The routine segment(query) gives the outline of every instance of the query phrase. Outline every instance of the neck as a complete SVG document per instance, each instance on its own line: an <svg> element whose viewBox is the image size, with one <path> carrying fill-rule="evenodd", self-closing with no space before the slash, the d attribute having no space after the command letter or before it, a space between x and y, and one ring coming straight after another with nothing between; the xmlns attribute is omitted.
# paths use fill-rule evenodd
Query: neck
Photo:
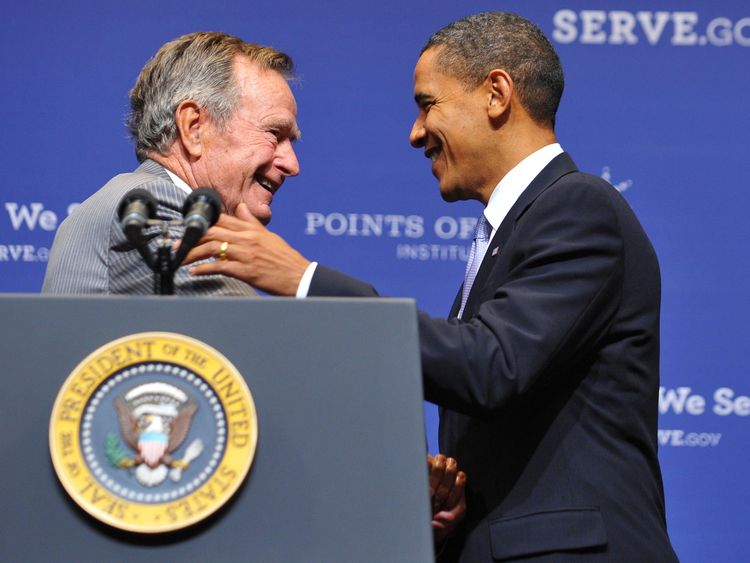
<svg viewBox="0 0 750 563"><path fill-rule="evenodd" d="M541 127L535 124L524 127L520 127L513 130L504 130L498 131L498 135L495 153L497 157L495 163L497 175L493 183L486 188L482 194L481 201L486 206L494 189L506 174L531 154L546 146L558 142L552 128Z"/></svg>
<svg viewBox="0 0 750 563"><path fill-rule="evenodd" d="M190 187L194 189L198 187L198 183L196 180L189 162L174 150L170 150L167 154L163 154L150 152L147 156L164 167L187 183Z"/></svg>

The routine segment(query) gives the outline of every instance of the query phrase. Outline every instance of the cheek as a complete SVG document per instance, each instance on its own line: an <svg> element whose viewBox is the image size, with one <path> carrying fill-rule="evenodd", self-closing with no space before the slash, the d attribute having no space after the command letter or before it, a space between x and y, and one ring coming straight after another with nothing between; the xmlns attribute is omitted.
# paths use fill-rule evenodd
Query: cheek
<svg viewBox="0 0 750 563"><path fill-rule="evenodd" d="M454 129L449 124L442 120L435 120L431 126L431 130L436 138L440 141L444 149L450 149L455 141L453 133Z"/></svg>
<svg viewBox="0 0 750 563"><path fill-rule="evenodd" d="M252 145L242 152L241 162L237 163L245 170L258 167L273 159L274 151L274 147L270 147L268 143Z"/></svg>
<svg viewBox="0 0 750 563"><path fill-rule="evenodd" d="M261 167L269 164L273 162L278 154L280 154L279 147L275 144L271 145L267 145L259 149L257 156L257 161Z"/></svg>

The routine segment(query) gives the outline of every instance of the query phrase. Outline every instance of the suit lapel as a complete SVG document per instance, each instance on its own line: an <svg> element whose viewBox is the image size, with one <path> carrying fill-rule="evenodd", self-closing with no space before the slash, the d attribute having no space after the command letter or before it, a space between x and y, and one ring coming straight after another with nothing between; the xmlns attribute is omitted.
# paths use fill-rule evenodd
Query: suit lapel
<svg viewBox="0 0 750 563"><path fill-rule="evenodd" d="M524 191L505 217L491 241L473 284L462 318L467 321L474 316L481 305L480 294L499 256L503 253L504 247L511 235L518 220L538 197L561 177L577 170L576 165L567 153L562 153L553 159L534 179ZM458 305L451 310L452 316L456 315L460 306L460 292L459 290Z"/></svg>
<svg viewBox="0 0 750 563"><path fill-rule="evenodd" d="M449 318L453 318L457 316L460 309L462 295L463 287L462 283L458 290L457 294L455 298L449 314Z"/></svg>

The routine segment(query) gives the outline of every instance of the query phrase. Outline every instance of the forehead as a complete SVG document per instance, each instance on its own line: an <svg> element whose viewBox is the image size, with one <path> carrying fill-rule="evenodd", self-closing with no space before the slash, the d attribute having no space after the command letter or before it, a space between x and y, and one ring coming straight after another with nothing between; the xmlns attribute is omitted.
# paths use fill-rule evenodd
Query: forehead
<svg viewBox="0 0 750 563"><path fill-rule="evenodd" d="M426 98L431 98L446 92L461 88L461 82L456 77L440 72L438 62L439 48L431 48L424 52L420 57L415 67L414 74L414 93L415 99L419 102Z"/></svg>
<svg viewBox="0 0 750 563"><path fill-rule="evenodd" d="M283 116L295 118L297 114L297 104L286 79L276 71L262 68L245 57L238 56L234 61L234 77L239 88L240 106L262 118L272 114L278 117Z"/></svg>
<svg viewBox="0 0 750 563"><path fill-rule="evenodd" d="M430 81L431 77L434 73L435 61L435 53L433 49L425 51L419 58L414 69L414 77L415 93L416 95L417 86Z"/></svg>

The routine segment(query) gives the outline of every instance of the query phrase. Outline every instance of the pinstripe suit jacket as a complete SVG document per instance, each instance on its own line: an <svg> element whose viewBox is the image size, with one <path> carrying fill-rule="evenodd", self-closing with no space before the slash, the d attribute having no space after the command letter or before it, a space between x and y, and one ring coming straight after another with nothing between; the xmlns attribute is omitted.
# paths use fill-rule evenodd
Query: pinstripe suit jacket
<svg viewBox="0 0 750 563"><path fill-rule="evenodd" d="M51 250L42 292L52 294L153 294L153 273L136 250L127 240L119 225L117 207L124 194L135 188L145 189L154 195L158 203L157 216L163 220L181 219L185 193L172 182L162 165L147 159L134 172L118 175L74 210L59 227ZM175 294L190 295L252 296L257 294L250 286L238 280L222 276L191 277L186 268L180 268L175 274ZM157 228L146 230L150 249L155 252ZM181 228L169 233L174 240L181 236Z"/></svg>

